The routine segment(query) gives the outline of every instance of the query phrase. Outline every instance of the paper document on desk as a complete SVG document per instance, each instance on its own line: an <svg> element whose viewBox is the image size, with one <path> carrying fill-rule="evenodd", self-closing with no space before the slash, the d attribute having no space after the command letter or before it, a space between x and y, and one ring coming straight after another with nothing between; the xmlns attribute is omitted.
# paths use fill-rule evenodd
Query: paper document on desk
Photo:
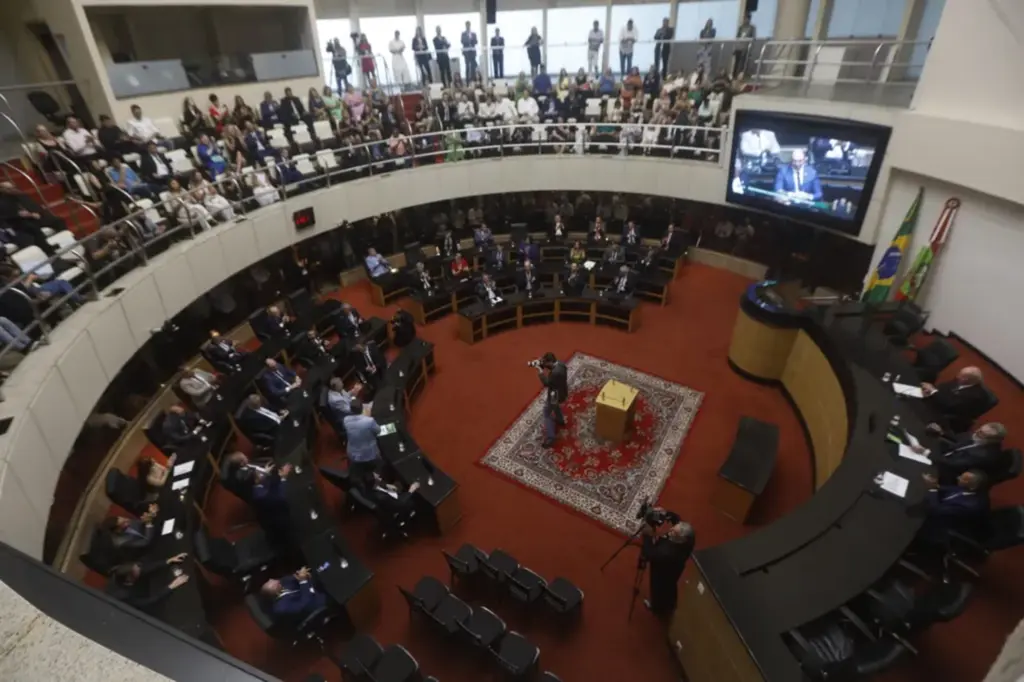
<svg viewBox="0 0 1024 682"><path fill-rule="evenodd" d="M173 471L173 476L176 477L190 473L193 469L194 465L194 460L190 461L175 465Z"/></svg>
<svg viewBox="0 0 1024 682"><path fill-rule="evenodd" d="M587 261L583 263L583 267L588 271L592 270L595 266L596 262L592 260L587 260Z"/></svg>
<svg viewBox="0 0 1024 682"><path fill-rule="evenodd" d="M893 382L892 385L894 391L899 395L918 398L924 398L922 389L918 386L911 385Z"/></svg>
<svg viewBox="0 0 1024 682"><path fill-rule="evenodd" d="M899 456L913 461L928 465L932 462L928 456L929 451L926 450L922 455L914 451L910 445L900 444L899 447Z"/></svg>
<svg viewBox="0 0 1024 682"><path fill-rule="evenodd" d="M915 447L920 446L920 441L912 434L908 431L904 430L904 434L906 438L907 442L910 446Z"/></svg>
<svg viewBox="0 0 1024 682"><path fill-rule="evenodd" d="M388 423L380 425L379 435L382 436L394 434L396 431L396 425L393 423Z"/></svg>
<svg viewBox="0 0 1024 682"><path fill-rule="evenodd" d="M909 480L900 476L887 471L882 473L881 478L878 484L881 489L901 498L905 498L909 484Z"/></svg>
<svg viewBox="0 0 1024 682"><path fill-rule="evenodd" d="M172 490L176 491L185 488L187 488L190 482L190 478L184 478L176 480L172 483Z"/></svg>
<svg viewBox="0 0 1024 682"><path fill-rule="evenodd" d="M166 520L163 524L161 532L161 535L167 535L174 531L175 523L175 519L171 518Z"/></svg>

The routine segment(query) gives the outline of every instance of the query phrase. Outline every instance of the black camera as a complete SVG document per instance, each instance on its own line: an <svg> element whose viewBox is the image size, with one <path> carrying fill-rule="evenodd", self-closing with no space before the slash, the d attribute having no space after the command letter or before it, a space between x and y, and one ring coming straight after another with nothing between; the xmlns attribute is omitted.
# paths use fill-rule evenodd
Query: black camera
<svg viewBox="0 0 1024 682"><path fill-rule="evenodd" d="M649 498L645 498L642 503L635 518L638 520L642 520L652 528L656 528L667 522L671 522L673 525L679 522L682 518L673 512L659 509L650 504Z"/></svg>

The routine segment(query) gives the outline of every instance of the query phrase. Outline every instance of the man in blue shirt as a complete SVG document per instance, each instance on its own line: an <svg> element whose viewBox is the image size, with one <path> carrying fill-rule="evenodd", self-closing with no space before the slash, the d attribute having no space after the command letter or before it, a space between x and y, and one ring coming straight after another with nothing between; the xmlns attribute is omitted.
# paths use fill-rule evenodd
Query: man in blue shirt
<svg viewBox="0 0 1024 682"><path fill-rule="evenodd" d="M275 617L288 620L294 624L298 624L317 611L327 606L328 602L325 594L315 589L309 567L302 567L295 574L276 579L268 579L261 588L260 593L269 603L271 612Z"/></svg>
<svg viewBox="0 0 1024 682"><path fill-rule="evenodd" d="M337 376L330 380L330 388L327 394L327 405L332 419L340 430L344 430L344 418L353 414L351 405L362 388L361 384L355 383L350 390L345 390L343 380Z"/></svg>
<svg viewBox="0 0 1024 682"><path fill-rule="evenodd" d="M467 86L475 77L477 66L477 57L476 48L478 44L478 39L476 33L471 30L471 21L465 23L466 29L461 36L462 52L464 60L466 64L466 80Z"/></svg>
<svg viewBox="0 0 1024 682"><path fill-rule="evenodd" d="M126 165L120 157L115 156L111 160L110 166L107 169L107 174L112 184L127 192L133 196L148 198L152 199L153 195L152 189L145 183L141 181L135 172L130 166Z"/></svg>
<svg viewBox="0 0 1024 682"><path fill-rule="evenodd" d="M364 407L361 400L355 398L350 401L350 414L344 418L343 423L348 440L347 451L349 463L349 470L351 481L359 480L377 470L381 462L377 438L380 432L380 426L372 416L364 413Z"/></svg>
<svg viewBox="0 0 1024 682"><path fill-rule="evenodd" d="M391 271L388 262L381 256L377 252L374 248L369 248L365 260L366 266L371 277L376 278L386 274Z"/></svg>
<svg viewBox="0 0 1024 682"><path fill-rule="evenodd" d="M533 94L536 96L547 96L551 95L552 85L551 77L545 72L543 64L540 67L540 71L534 79L533 84Z"/></svg>
<svg viewBox="0 0 1024 682"><path fill-rule="evenodd" d="M200 161L215 180L219 176L224 173L227 167L227 162L221 154L219 148L211 142L210 138L205 134L200 136L196 151Z"/></svg>

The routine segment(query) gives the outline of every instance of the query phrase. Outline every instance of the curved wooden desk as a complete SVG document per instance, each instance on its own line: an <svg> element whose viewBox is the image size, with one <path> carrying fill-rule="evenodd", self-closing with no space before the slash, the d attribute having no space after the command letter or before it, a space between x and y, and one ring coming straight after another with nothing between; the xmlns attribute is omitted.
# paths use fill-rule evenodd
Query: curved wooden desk
<svg viewBox="0 0 1024 682"><path fill-rule="evenodd" d="M511 294L495 307L478 302L459 310L459 338L471 344L507 329L517 329L529 324L566 321L608 325L630 332L636 331L640 323L640 307L636 299L614 300L603 296L597 291L587 290L578 296L569 296L547 288L539 295L529 299L525 293Z"/></svg>
<svg viewBox="0 0 1024 682"><path fill-rule="evenodd" d="M926 420L917 414L920 407L899 399L881 378L885 372L900 373L912 384L917 374L901 354L861 322L859 303L801 312L764 305L753 288L742 297L729 355L730 366L746 377L779 385L791 400L806 428L816 467L814 496L790 514L740 539L696 552L683 577L678 607L669 630L670 641L692 682L790 682L804 679L798 662L786 644L786 633L830 613L870 588L894 566L915 536L923 518L910 510L924 498L923 465L898 457L886 437L889 422L898 414L901 425L916 434L923 434ZM904 500L878 491L872 479L883 470L908 478L909 490Z"/></svg>

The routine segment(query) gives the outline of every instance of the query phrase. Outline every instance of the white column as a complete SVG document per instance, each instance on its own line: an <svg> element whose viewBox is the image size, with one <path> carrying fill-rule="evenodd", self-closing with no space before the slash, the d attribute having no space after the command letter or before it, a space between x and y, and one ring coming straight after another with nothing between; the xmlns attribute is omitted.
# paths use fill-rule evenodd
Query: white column
<svg viewBox="0 0 1024 682"><path fill-rule="evenodd" d="M490 59L489 38L486 11L486 4L484 0L478 0L479 10L479 22L477 56L477 67L481 74L485 82L489 79Z"/></svg>
<svg viewBox="0 0 1024 682"><path fill-rule="evenodd" d="M898 82L904 80L907 72L907 65L913 56L915 47L913 44L902 44L887 51L886 66L879 78L879 82ZM906 0L905 8L897 38L901 43L914 41L917 39L918 31L928 0Z"/></svg>
<svg viewBox="0 0 1024 682"><path fill-rule="evenodd" d="M810 0L779 0L773 34L773 41L788 41L803 40L811 5ZM780 45L770 45L761 52L766 61L784 60L789 61L805 59L811 51L803 44L782 44ZM760 55L755 55L755 62L752 67L755 74L792 77L797 73L798 64L775 64L768 66L756 63Z"/></svg>
<svg viewBox="0 0 1024 682"><path fill-rule="evenodd" d="M614 30L611 24L612 18L612 0L608 0L606 7L605 29L605 40L602 53L602 72L609 67L609 58L613 37Z"/></svg>
<svg viewBox="0 0 1024 682"><path fill-rule="evenodd" d="M550 72L548 66L548 10L546 6L542 11L542 26L540 30L541 36L543 37L542 50L542 61L545 72Z"/></svg>

